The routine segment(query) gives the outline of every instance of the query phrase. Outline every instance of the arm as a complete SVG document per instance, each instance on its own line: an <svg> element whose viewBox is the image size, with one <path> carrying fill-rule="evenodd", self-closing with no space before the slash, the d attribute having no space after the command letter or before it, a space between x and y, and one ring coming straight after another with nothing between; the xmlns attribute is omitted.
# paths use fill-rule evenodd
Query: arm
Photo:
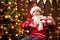
<svg viewBox="0 0 60 40"><path fill-rule="evenodd" d="M21 21L19 24L19 27L23 29L25 28L29 28L29 26L30 22L28 21L24 21L26 22Z"/></svg>
<svg viewBox="0 0 60 40"><path fill-rule="evenodd" d="M56 24L53 18L52 17L52 22L48 25L51 31L54 31L56 28Z"/></svg>

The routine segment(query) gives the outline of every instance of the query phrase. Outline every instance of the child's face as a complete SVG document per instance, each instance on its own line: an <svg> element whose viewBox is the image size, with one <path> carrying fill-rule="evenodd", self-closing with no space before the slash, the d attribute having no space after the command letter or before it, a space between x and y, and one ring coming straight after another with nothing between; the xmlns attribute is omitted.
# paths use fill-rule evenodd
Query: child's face
<svg viewBox="0 0 60 40"><path fill-rule="evenodd" d="M35 10L32 14L34 16L38 16L42 13L38 10Z"/></svg>

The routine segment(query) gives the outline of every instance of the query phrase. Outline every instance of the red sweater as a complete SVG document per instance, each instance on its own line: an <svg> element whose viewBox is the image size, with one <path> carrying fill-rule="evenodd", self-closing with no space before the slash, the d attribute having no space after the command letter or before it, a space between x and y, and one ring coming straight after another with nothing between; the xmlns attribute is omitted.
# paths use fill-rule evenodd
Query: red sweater
<svg viewBox="0 0 60 40"><path fill-rule="evenodd" d="M21 22L19 26L21 27L19 28L28 28L32 29L30 34L29 37L36 38L40 38L41 40L45 40L46 36L46 32L48 25L49 24L44 23L43 26L43 30L38 31L38 29L37 31L38 25L34 26L36 27L31 27L30 25L31 23L34 24L32 19L31 21L30 19L30 21ZM53 25L49 25L54 29L55 29L55 25L51 24Z"/></svg>

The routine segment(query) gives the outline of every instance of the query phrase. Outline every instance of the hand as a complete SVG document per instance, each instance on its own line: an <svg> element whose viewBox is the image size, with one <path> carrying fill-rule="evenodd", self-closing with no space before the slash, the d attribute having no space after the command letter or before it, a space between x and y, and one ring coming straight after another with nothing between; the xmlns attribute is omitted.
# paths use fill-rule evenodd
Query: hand
<svg viewBox="0 0 60 40"><path fill-rule="evenodd" d="M56 24L53 18L52 17L50 25L51 24L57 25Z"/></svg>
<svg viewBox="0 0 60 40"><path fill-rule="evenodd" d="M30 23L30 26L35 27L37 24Z"/></svg>

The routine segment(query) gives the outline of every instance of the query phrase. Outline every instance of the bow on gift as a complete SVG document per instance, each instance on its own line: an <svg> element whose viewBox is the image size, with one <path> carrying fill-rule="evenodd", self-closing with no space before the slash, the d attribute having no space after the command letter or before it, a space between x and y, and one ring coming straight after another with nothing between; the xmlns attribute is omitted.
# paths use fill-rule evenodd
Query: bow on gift
<svg viewBox="0 0 60 40"><path fill-rule="evenodd" d="M43 16L42 18L42 22L45 23L51 23L52 19L52 17L50 16Z"/></svg>

